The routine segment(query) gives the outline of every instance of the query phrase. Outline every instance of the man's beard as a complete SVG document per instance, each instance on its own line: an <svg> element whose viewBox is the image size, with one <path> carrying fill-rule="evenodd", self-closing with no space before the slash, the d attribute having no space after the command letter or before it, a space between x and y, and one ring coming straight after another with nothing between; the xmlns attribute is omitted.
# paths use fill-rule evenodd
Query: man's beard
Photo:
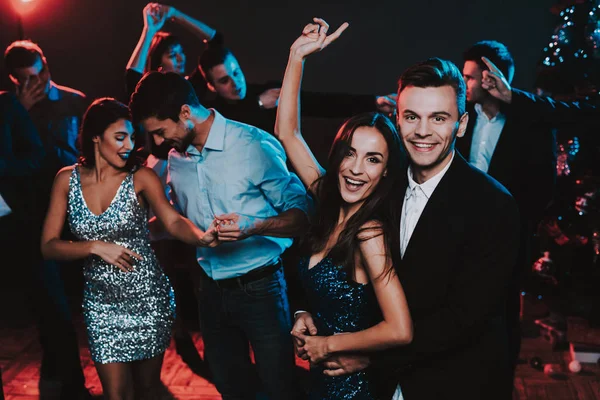
<svg viewBox="0 0 600 400"><path fill-rule="evenodd" d="M186 134L179 144L178 143L175 147L178 152L182 153L186 152L188 147L192 144L195 135L192 127L186 131Z"/></svg>

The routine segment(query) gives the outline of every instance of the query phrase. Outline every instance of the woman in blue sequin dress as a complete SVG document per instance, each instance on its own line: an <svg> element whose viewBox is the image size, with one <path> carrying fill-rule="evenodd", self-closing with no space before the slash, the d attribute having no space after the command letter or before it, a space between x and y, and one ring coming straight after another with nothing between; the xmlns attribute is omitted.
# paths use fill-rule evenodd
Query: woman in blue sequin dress
<svg viewBox="0 0 600 400"><path fill-rule="evenodd" d="M275 131L298 175L314 196L316 208L309 231L301 244L306 254L300 264L300 275L311 311L300 313L292 333L295 337L298 355L311 361L311 387L309 393L310 399L374 399L393 392L394 382L376 382L367 370L344 376L329 376L322 363L346 352L370 352L409 343L412 339L412 322L402 287L393 269L394 250L399 249L399 201L395 198L394 189L399 186L403 155L398 134L387 116L377 113L362 114L351 118L342 125L331 148L327 172L323 170L302 138L299 127L299 94L305 57L324 48L339 36L348 24L326 37L328 27L325 21L316 18L313 24L308 24L292 46L281 92Z"/></svg>
<svg viewBox="0 0 600 400"><path fill-rule="evenodd" d="M84 117L80 134L81 158L78 164L60 170L55 179L42 237L42 250L44 257L65 260L84 259L84 292L83 309L91 356L95 363L106 399L133 399L134 391L137 398L152 399L158 396L163 355L170 342L175 305L171 285L159 265L150 245L148 225L148 206L150 206L166 230L175 237L195 246L213 246L217 244L214 228L204 233L177 213L166 200L160 180L151 169L138 167L133 153L134 133L127 107L113 99L97 99L88 109ZM61 240L60 236L65 220L78 241L73 242Z"/></svg>

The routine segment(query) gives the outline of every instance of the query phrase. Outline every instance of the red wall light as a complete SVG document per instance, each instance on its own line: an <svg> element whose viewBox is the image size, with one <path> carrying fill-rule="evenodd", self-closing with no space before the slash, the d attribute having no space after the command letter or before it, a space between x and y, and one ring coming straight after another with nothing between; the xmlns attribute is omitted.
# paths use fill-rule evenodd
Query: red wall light
<svg viewBox="0 0 600 400"><path fill-rule="evenodd" d="M36 7L38 3L38 1L34 0L12 0L13 7L16 13L21 16L28 14L33 11Z"/></svg>

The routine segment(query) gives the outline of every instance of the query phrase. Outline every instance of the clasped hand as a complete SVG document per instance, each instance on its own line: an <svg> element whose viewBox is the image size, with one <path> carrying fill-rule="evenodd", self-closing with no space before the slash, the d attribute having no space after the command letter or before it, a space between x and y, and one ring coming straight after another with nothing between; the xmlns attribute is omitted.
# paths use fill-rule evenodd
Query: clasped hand
<svg viewBox="0 0 600 400"><path fill-rule="evenodd" d="M301 358L307 360L312 364L318 364L328 359L330 355L327 342L329 337L323 336L310 336L296 331L292 331L292 335L294 338L298 355L302 354Z"/></svg>
<svg viewBox="0 0 600 400"><path fill-rule="evenodd" d="M202 243L206 246L210 247L214 247L224 242L233 242L241 240L258 233L258 228L262 220L257 218L250 217L234 213L216 215L213 221L205 233L202 239Z"/></svg>

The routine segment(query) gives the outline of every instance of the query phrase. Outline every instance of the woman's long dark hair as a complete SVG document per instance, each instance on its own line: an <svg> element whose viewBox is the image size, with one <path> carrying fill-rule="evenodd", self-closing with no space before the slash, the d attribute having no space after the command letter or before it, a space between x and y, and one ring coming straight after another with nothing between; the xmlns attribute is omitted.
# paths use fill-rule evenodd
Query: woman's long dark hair
<svg viewBox="0 0 600 400"><path fill-rule="evenodd" d="M389 118L383 114L373 112L357 115L347 120L338 131L329 154L327 172L316 182L316 211L302 245L311 255L323 251L338 222L340 210L345 205L340 193L338 174L341 163L349 151L354 133L358 127L372 127L378 130L384 138L388 147L387 175L383 177L373 191L354 215L350 217L329 254L335 263L344 266L350 277L355 277L355 254L361 241L380 235L384 236L390 267L384 272L385 276L392 271L395 257L399 250L399 224L401 203L398 196L401 176L405 172L405 157L397 130ZM364 229L363 225L373 220L378 221L382 228Z"/></svg>
<svg viewBox="0 0 600 400"><path fill-rule="evenodd" d="M127 106L113 98L107 97L97 99L89 106L84 115L78 138L78 144L80 152L79 163L83 166L89 168L93 168L96 162L93 138L98 136L102 137L108 126L122 119L131 121L129 109ZM132 151L127 163L126 167L134 170L138 168L143 160L137 157L136 151Z"/></svg>

